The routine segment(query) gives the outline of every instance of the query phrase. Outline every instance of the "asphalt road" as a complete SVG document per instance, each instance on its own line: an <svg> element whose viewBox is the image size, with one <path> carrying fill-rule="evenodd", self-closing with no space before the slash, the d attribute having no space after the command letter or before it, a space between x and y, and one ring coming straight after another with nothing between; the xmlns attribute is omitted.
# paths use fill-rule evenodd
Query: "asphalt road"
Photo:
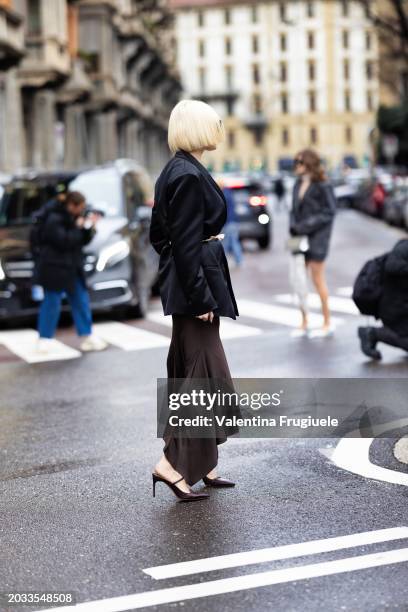
<svg viewBox="0 0 408 612"><path fill-rule="evenodd" d="M407 486L368 477L338 466L332 457L339 440L267 440L235 439L220 447L220 473L237 481L236 489L213 491L209 500L195 504L177 504L166 487L157 485L156 498L152 498L150 473L163 445L155 436L155 407L156 377L164 377L169 329L160 318L158 302L153 303L151 317L143 322L123 320L129 337L142 331L157 344L142 349L123 340L124 328L106 327L112 319L98 319L99 331L110 335L113 344L105 352L43 363L27 363L15 337L0 352L0 591L74 591L78 603L89 602L78 609L98 611L145 609L164 611L178 609L203 612L272 610L281 612L408 610L408 530L398 532L380 531L408 526ZM328 269L337 327L333 337L324 339L295 339L289 335L296 323L296 312L288 301L287 256L284 250L286 215L275 215L274 248L268 252L247 251L243 270L233 270L233 283L244 314L236 323L242 326L235 335L228 323L224 344L234 377L407 377L408 360L400 350L384 349L384 362L372 364L359 351L355 330L363 319L354 313L347 295L358 270L369 257L387 251L401 234L376 221L346 210L338 215ZM385 467L405 477L407 468L394 459L391 440L377 440L370 445L370 465ZM66 326L57 336L64 346L78 346L73 330ZM188 563L165 570L142 570L181 562ZM46 606L16 606L10 610L41 610ZM342 540L327 540L367 532L379 533ZM318 540L316 544L275 550L279 547ZM258 552L231 560L224 555ZM211 559L197 567L189 561ZM115 344L115 332L123 339Z"/></svg>

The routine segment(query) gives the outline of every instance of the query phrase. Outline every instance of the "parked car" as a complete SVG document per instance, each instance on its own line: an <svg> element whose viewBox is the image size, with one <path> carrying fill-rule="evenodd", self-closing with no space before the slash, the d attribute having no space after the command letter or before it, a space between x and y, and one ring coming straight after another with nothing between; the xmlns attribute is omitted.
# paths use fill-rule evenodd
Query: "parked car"
<svg viewBox="0 0 408 612"><path fill-rule="evenodd" d="M101 211L104 215L99 221L96 234L90 244L85 247L85 269L90 295L92 309L96 311L117 308L130 308L136 315L143 316L146 312L151 289L157 274L157 256L150 244L149 234L152 188L150 179L145 170L131 160L120 160L106 165L77 173L26 174L14 177L6 187L0 203L0 320L33 314L37 311L37 304L31 299L31 282L34 265L29 246L29 238L33 214L45 203L54 197L61 183L72 190L81 191L85 196L89 207Z"/></svg>
<svg viewBox="0 0 408 612"><path fill-rule="evenodd" d="M239 236L241 240L248 239L255 239L261 249L266 249L270 246L272 239L272 223L271 214L267 207L268 199L261 184L250 177L242 176L218 175L227 187L231 189L235 202L239 226Z"/></svg>
<svg viewBox="0 0 408 612"><path fill-rule="evenodd" d="M405 220L404 216L405 210L408 204L408 184L406 179L399 178L396 183L396 185L392 192L386 197L384 205L384 218L390 225L394 225L400 227L405 227Z"/></svg>

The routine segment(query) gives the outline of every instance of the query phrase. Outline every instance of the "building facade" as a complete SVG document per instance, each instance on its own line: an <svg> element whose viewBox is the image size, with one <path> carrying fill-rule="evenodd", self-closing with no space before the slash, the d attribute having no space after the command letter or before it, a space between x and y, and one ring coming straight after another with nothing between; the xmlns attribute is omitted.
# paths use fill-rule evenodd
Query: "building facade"
<svg viewBox="0 0 408 612"><path fill-rule="evenodd" d="M10 136L3 139L3 150L0 156L0 171L11 172L24 168L49 169L63 168L72 169L101 163L120 157L130 157L145 165L153 174L157 173L169 155L166 136L169 111L178 99L181 88L171 44L172 24L166 3L160 0L148 3L148 11L143 0L0 0L0 26L2 13L14 19L18 42L13 49L3 51L10 59L10 65L0 66L0 84L4 83L3 103L0 109L0 119L9 126ZM0 50L2 45L0 27Z"/></svg>
<svg viewBox="0 0 408 612"><path fill-rule="evenodd" d="M218 170L232 168L284 168L299 149L308 146L316 147L332 167L353 158L360 163L366 163L372 152L371 142L379 100L378 55L377 36L365 10L359 3L351 0L270 0L266 1L172 0L176 15L177 57L186 95L208 101L216 107L225 120L227 131L226 143L211 156L211 162Z"/></svg>

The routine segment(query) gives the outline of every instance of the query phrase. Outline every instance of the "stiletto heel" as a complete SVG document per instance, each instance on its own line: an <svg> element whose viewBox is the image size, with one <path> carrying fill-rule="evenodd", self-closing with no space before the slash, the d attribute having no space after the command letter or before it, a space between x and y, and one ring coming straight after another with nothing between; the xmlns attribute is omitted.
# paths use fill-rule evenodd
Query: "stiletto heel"
<svg viewBox="0 0 408 612"><path fill-rule="evenodd" d="M185 492L175 485L183 479L183 477L172 483L156 473L152 473L153 485L153 497L155 497L155 486L157 482L162 482L166 484L173 492L180 501L184 502L197 501L208 498L210 496L206 493Z"/></svg>

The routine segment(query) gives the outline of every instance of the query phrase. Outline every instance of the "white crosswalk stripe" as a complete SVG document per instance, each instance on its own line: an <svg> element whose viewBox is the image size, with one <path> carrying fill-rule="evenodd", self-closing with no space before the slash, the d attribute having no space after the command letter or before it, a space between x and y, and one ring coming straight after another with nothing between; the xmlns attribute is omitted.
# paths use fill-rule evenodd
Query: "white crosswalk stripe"
<svg viewBox="0 0 408 612"><path fill-rule="evenodd" d="M262 324L266 323L285 328L298 328L300 324L300 313L290 294L271 295L271 303L260 302L255 300L244 299L238 300L238 309L243 317L253 320L254 324L245 324L222 317L220 327L221 338L225 340L259 336L263 333ZM163 316L161 309L148 312L147 321L155 325L158 329L150 330L145 329L138 323L131 324L111 321L95 323L93 332L111 345L125 351L135 351L169 346L170 341L168 330L172 324L172 316ZM28 363L33 363L76 358L82 353L58 340L53 340L48 354L41 354L36 351L37 332L31 328L0 332L0 344ZM359 314L353 302L347 297L332 296L331 301L332 312L344 315L354 315ZM309 316L311 327L320 327L323 321L320 313L311 312ZM310 305L311 309L320 309L320 302L317 294L310 294ZM344 324L346 319L335 316L331 318L334 327Z"/></svg>
<svg viewBox="0 0 408 612"><path fill-rule="evenodd" d="M244 325L228 319L222 319L220 326L220 337L223 339L228 339L253 336L261 334L262 330L255 327ZM172 327L172 318L169 316L165 316L159 311L147 313L147 319L151 321L168 327Z"/></svg>
<svg viewBox="0 0 408 612"><path fill-rule="evenodd" d="M0 344L4 345L7 349L28 363L37 363L49 361L73 359L82 356L80 352L55 339L50 342L49 353L44 354L37 351L36 346L38 337L38 333L34 330L28 329L17 330L4 332L0 332Z"/></svg>
<svg viewBox="0 0 408 612"><path fill-rule="evenodd" d="M160 334L152 332L133 326L118 322L94 323L94 330L95 334L103 339L107 342L123 350L128 351L140 350L150 348L168 346L170 342L169 338Z"/></svg>
<svg viewBox="0 0 408 612"><path fill-rule="evenodd" d="M330 309L334 312L344 314L359 315L359 311L352 300L345 297L330 296L329 301ZM282 294L274 297L274 298L278 303L290 305L296 305L294 297L290 294ZM313 293L308 295L308 306L312 309L321 309L321 303L318 294Z"/></svg>
<svg viewBox="0 0 408 612"><path fill-rule="evenodd" d="M298 328L301 323L301 315L299 309L273 304L268 304L250 300L243 299L238 301L238 307L240 314L248 317L282 325L292 328ZM309 322L311 326L321 326L323 323L323 318L320 314L310 313L309 318ZM332 325L338 326L344 323L344 320L336 317L332 317Z"/></svg>

